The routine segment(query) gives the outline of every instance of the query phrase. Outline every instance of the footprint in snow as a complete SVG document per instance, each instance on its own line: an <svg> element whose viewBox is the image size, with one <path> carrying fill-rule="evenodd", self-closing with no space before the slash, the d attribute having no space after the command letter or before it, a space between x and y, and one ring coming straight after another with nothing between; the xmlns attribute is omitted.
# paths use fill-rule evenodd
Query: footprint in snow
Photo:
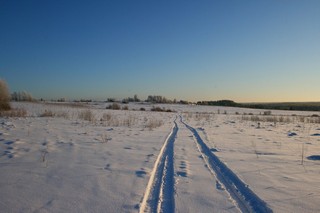
<svg viewBox="0 0 320 213"><path fill-rule="evenodd" d="M178 176L183 177L187 177L187 172L182 171L178 171L177 174Z"/></svg>
<svg viewBox="0 0 320 213"><path fill-rule="evenodd" d="M297 136L297 133L293 132L289 132L288 135L289 137L296 136Z"/></svg>
<svg viewBox="0 0 320 213"><path fill-rule="evenodd" d="M7 155L8 158L13 158L14 157L13 153L14 154L13 152L6 150L5 152L4 150L4 155Z"/></svg>
<svg viewBox="0 0 320 213"><path fill-rule="evenodd" d="M9 141L4 143L7 145L10 145L14 143L13 141Z"/></svg>
<svg viewBox="0 0 320 213"><path fill-rule="evenodd" d="M112 165L108 164L103 168L106 170L112 170L110 168L111 166Z"/></svg>
<svg viewBox="0 0 320 213"><path fill-rule="evenodd" d="M133 148L129 147L124 147L124 149L131 150Z"/></svg>
<svg viewBox="0 0 320 213"><path fill-rule="evenodd" d="M184 177L188 177L188 165L186 161L180 161L179 169L183 170L181 171L177 171L177 176Z"/></svg>
<svg viewBox="0 0 320 213"><path fill-rule="evenodd" d="M186 165L182 165L182 164L178 167L181 169L186 169Z"/></svg>
<svg viewBox="0 0 320 213"><path fill-rule="evenodd" d="M138 170L135 172L136 176L141 178L145 177L146 173L146 172L142 170Z"/></svg>

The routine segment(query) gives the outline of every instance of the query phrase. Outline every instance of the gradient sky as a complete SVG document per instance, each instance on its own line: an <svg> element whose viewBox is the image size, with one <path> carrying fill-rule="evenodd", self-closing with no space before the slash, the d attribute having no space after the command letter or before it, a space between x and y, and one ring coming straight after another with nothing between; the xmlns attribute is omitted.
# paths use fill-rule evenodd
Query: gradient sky
<svg viewBox="0 0 320 213"><path fill-rule="evenodd" d="M142 99L150 95L162 95L166 97L194 101L205 100L231 99L239 102L292 101L320 101L320 0L223 0L219 1L209 0L99 0L95 1L67 0L0 0L0 77L7 81L11 92L26 90L38 98L48 99L65 97L70 99L81 98L90 98L104 100L109 97L122 98L138 94Z"/></svg>

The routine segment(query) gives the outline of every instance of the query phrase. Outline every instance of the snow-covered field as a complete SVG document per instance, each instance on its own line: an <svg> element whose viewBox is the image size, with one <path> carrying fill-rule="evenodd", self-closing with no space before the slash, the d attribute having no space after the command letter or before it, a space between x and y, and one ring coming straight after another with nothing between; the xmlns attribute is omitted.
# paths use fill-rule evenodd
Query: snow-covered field
<svg viewBox="0 0 320 213"><path fill-rule="evenodd" d="M176 105L156 105L176 111L172 113L149 111L154 105L140 104L128 104L129 110L106 110L106 103L97 103L74 106L62 104L20 103L12 103L13 107L27 109L27 117L13 118L0 118L0 212L273 212L320 212L319 200L320 196L320 124L317 117L304 117L318 113L310 112L274 111L267 121L260 121L267 117L262 115L265 110L260 110L220 107ZM143 107L147 111L139 111Z"/></svg>

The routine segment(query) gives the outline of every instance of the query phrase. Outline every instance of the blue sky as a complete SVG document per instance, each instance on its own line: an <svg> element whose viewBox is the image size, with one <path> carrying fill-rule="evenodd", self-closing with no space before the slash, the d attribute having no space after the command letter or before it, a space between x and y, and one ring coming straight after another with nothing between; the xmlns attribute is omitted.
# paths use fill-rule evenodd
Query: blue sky
<svg viewBox="0 0 320 213"><path fill-rule="evenodd" d="M87 98L104 100L109 97L124 98L136 94L143 99L150 95L162 95L166 97L193 101L204 100L230 99L241 102L262 101L320 101L320 0L242 0L226 0L222 1L204 0L157 1L153 0L109 0L87 1L44 0L32 1L0 0L0 77L6 80L12 92L26 90L38 98L56 98L65 97L70 99Z"/></svg>

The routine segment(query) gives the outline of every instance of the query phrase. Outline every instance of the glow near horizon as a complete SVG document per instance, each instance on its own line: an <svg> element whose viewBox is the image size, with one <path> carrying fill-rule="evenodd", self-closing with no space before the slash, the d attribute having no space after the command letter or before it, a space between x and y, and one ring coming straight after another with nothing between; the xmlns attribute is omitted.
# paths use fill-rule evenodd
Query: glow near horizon
<svg viewBox="0 0 320 213"><path fill-rule="evenodd" d="M0 78L4 78L8 83L11 91L27 90L38 98L58 98L65 97L70 99L87 98L104 100L109 97L124 98L136 94L143 99L150 95L161 95L171 99L175 98L189 101L228 99L244 102L320 101L320 85L318 81L320 77L320 1L231 1L151 1L97 1L93 3L89 1L66 2L62 1L47 2L39 1L13 1L0 3L0 27L4 33L0 33Z"/></svg>

